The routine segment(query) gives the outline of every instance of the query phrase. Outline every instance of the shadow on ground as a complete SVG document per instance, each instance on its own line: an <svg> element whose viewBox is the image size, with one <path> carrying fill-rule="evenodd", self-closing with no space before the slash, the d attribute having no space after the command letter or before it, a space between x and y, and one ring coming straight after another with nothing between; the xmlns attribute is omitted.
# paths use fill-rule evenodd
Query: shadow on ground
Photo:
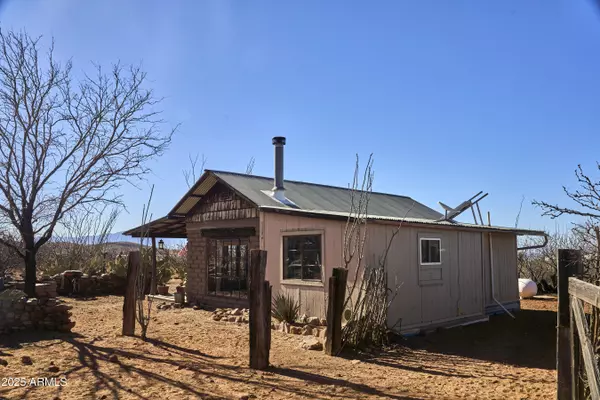
<svg viewBox="0 0 600 400"><path fill-rule="evenodd" d="M515 319L506 314L491 316L489 322L442 330L423 336L418 336L401 339L389 350L380 352L364 361L397 368L425 372L436 375L467 377L475 375L484 376L491 363L502 363L526 368L555 369L556 363L556 312L548 310L522 310L515 313ZM464 365L457 369L458 366L466 363L473 364L472 371L457 373L465 370Z"/></svg>

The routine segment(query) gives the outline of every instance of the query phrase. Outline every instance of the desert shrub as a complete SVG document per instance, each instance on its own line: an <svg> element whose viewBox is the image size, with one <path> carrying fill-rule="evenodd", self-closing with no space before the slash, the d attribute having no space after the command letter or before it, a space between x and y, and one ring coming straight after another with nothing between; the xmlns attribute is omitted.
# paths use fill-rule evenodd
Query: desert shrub
<svg viewBox="0 0 600 400"><path fill-rule="evenodd" d="M298 302L294 299L291 296L279 293L273 298L272 303L272 316L276 319L281 322L293 323L294 321L298 319L300 311L300 306Z"/></svg>

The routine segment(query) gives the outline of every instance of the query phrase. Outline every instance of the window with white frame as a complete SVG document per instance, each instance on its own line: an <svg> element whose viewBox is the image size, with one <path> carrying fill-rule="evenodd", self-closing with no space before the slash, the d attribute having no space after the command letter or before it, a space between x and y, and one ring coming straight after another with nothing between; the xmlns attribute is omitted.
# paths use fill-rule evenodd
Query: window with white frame
<svg viewBox="0 0 600 400"><path fill-rule="evenodd" d="M310 235L297 235L283 236L283 279L291 279L320 281L322 278L322 261L321 234L312 234Z"/></svg>
<svg viewBox="0 0 600 400"><path fill-rule="evenodd" d="M441 264L441 238L420 238L420 265L437 265Z"/></svg>

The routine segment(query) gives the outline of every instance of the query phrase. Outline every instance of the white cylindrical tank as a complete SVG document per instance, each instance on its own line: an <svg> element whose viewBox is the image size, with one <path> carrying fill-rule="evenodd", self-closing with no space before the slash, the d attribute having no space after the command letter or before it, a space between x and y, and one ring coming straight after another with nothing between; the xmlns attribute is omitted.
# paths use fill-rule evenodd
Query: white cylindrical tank
<svg viewBox="0 0 600 400"><path fill-rule="evenodd" d="M537 286L535 282L530 279L519 278L518 280L519 290L519 294L521 298L529 298L534 297L537 293Z"/></svg>

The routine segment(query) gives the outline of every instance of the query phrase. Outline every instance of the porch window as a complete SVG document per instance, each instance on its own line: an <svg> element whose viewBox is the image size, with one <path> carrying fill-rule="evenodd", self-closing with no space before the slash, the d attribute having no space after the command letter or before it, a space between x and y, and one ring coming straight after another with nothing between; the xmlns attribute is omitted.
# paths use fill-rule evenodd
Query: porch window
<svg viewBox="0 0 600 400"><path fill-rule="evenodd" d="M321 235L291 235L283 237L283 279L290 279L322 281L322 258Z"/></svg>
<svg viewBox="0 0 600 400"><path fill-rule="evenodd" d="M437 238L420 238L420 257L421 265L437 265L441 264L441 239Z"/></svg>
<svg viewBox="0 0 600 400"><path fill-rule="evenodd" d="M248 247L249 243L247 238L234 238L230 239L207 239L208 293L214 295L241 298L247 298L247 276L249 260L249 254Z"/></svg>

